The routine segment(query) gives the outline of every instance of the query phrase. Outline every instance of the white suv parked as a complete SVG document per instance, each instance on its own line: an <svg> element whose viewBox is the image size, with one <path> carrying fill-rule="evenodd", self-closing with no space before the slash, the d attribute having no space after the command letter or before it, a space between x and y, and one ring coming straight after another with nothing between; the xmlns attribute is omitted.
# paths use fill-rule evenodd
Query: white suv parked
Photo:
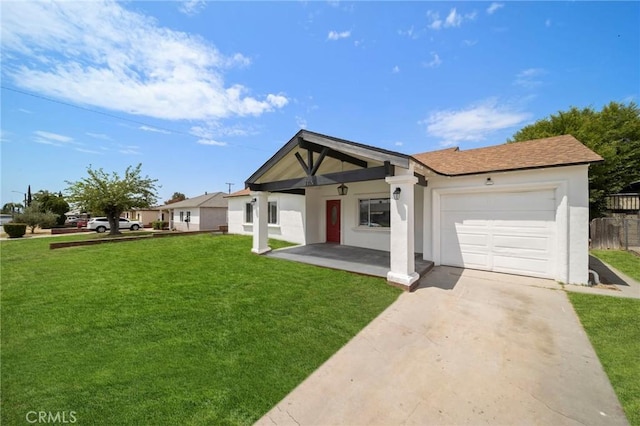
<svg viewBox="0 0 640 426"><path fill-rule="evenodd" d="M89 220L87 224L87 228L95 231L99 233L102 233L111 228L110 227L107 217L96 217ZM125 218L119 218L119 229L129 229L133 231L136 231L143 228L143 224L138 221L131 221Z"/></svg>

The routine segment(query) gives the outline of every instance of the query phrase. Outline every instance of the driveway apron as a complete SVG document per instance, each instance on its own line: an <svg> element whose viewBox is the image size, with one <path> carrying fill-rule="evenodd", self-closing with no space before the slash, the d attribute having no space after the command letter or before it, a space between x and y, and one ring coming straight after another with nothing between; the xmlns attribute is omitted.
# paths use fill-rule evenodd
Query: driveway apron
<svg viewBox="0 0 640 426"><path fill-rule="evenodd" d="M412 293L405 293L362 331L256 423L262 425L362 425L431 424L436 425L483 424L628 425L619 402L585 333L564 291L554 281L438 266L421 280L420 288Z"/></svg>

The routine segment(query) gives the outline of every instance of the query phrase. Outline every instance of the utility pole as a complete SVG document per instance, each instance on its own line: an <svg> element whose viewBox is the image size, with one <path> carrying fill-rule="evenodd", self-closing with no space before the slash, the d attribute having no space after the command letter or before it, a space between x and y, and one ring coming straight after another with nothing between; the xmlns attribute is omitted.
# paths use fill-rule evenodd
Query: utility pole
<svg viewBox="0 0 640 426"><path fill-rule="evenodd" d="M234 183L225 182L227 183L224 183L228 185L228 192L230 195L231 191L231 186L235 185L234 184Z"/></svg>

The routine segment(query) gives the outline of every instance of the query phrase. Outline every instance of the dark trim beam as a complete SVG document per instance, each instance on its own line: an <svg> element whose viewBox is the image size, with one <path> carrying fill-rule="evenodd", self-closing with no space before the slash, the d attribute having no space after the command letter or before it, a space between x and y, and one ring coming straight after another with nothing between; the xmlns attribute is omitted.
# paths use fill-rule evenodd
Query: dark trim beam
<svg viewBox="0 0 640 426"><path fill-rule="evenodd" d="M358 166L364 168L368 168L368 163L365 161L347 154L337 151L327 147L310 142L306 141L302 138L298 138L298 145L300 148L319 153L322 153L323 150L327 150L326 156Z"/></svg>
<svg viewBox="0 0 640 426"><path fill-rule="evenodd" d="M428 182L425 176L421 175L417 173L414 173L414 176L418 178L418 180L417 185L421 186L426 187L428 186Z"/></svg>
<svg viewBox="0 0 640 426"><path fill-rule="evenodd" d="M333 185L338 185L341 183L357 182L383 179L388 176L389 167L382 166L327 174L326 175L312 176L258 184L254 183L248 183L250 190L255 191L281 192L285 190L303 188L312 186Z"/></svg>

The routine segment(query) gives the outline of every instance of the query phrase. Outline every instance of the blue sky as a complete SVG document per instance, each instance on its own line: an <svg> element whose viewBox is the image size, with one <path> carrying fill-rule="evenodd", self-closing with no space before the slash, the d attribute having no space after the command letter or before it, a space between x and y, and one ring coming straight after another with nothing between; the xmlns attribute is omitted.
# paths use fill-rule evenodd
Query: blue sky
<svg viewBox="0 0 640 426"><path fill-rule="evenodd" d="M409 154L456 146L466 149L502 143L525 125L572 106L600 108L611 101L637 102L640 95L640 2L185 2L31 2L22 0L1 2L2 46L1 137L2 175L0 202L21 202L25 189L59 191L86 175L87 166L121 174L128 165L143 164L143 173L159 180L159 202L177 191L192 197L208 192L227 190L226 182L234 183L232 191L243 189L243 181L301 128Z"/></svg>

